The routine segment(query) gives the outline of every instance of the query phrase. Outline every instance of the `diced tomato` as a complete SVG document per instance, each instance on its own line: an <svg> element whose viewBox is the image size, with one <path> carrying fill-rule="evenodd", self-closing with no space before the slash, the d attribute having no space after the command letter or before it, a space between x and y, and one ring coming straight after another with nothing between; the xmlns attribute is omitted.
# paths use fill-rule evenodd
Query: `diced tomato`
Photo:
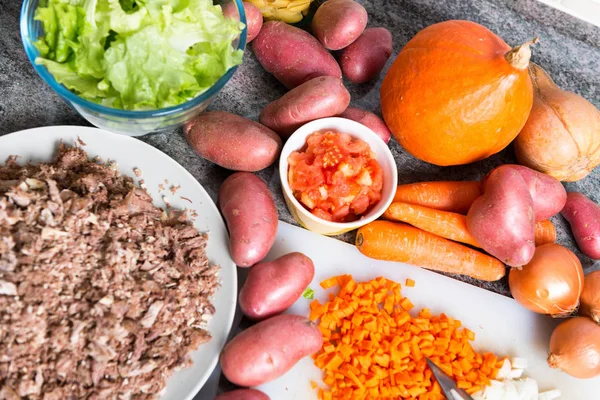
<svg viewBox="0 0 600 400"><path fill-rule="evenodd" d="M366 142L353 138L347 134L328 131L314 133L307 138L306 150L294 152L288 157L289 166L288 175L290 186L296 198L318 217L329 221L346 222L358 219L380 200L383 186L383 173L370 148Z"/></svg>
<svg viewBox="0 0 600 400"><path fill-rule="evenodd" d="M326 211L321 208L314 208L312 211L313 214L319 218L329 221L333 221L333 217L330 213Z"/></svg>
<svg viewBox="0 0 600 400"><path fill-rule="evenodd" d="M331 214L333 221L338 221L336 222L344 221L346 217L350 214L350 208L348 204L346 204L341 207L331 212Z"/></svg>
<svg viewBox="0 0 600 400"><path fill-rule="evenodd" d="M357 196L351 204L351 207L354 214L359 215L365 213L371 204L371 200L368 194L369 193L362 193L358 196Z"/></svg>

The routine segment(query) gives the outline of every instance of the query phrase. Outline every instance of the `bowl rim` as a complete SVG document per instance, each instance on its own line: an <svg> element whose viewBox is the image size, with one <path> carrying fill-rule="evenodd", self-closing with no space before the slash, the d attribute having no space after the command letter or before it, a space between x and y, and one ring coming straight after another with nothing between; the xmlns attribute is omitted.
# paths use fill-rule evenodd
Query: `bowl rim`
<svg viewBox="0 0 600 400"><path fill-rule="evenodd" d="M21 7L20 20L20 28L21 40L28 58L34 69L44 82L61 97L74 107L79 106L98 114L106 114L114 117L131 119L165 117L192 109L208 100L218 93L232 77L239 65L233 66L212 85L209 89L197 96L179 105L153 110L125 110L106 106L84 99L58 82L45 66L36 64L35 59L39 56L39 52L35 46L29 27L28 10L35 3L36 7L40 0L24 0ZM247 35L247 20L242 0L230 0L236 4L240 20L244 25L239 37L237 50L245 51Z"/></svg>
<svg viewBox="0 0 600 400"><path fill-rule="evenodd" d="M383 140L368 127L358 122L346 118L336 117L328 117L311 121L301 126L289 136L281 152L279 163L279 176L282 189L297 211L314 222L318 223L333 229L349 231L365 225L375 220L381 216L393 201L395 190L391 190L387 198L382 198L372 210L371 215L351 222L333 222L322 219L309 212L296 198L293 194L289 184L287 175L289 164L287 160L289 154L299 149L292 145L290 140L294 135L303 137L303 147L306 142L306 137L315 132L324 129L323 125L337 125L341 124L346 126L343 133L347 133L354 138L357 138L357 132L369 138L369 141L375 143L381 142L383 154L373 149L376 153L376 158L383 157L389 160L391 179L390 185L394 188L398 185L398 175L396 162L390 149ZM380 208L379 211L373 212L376 208ZM363 137L358 139L366 141ZM374 147L369 143L368 143L370 147ZM340 128L331 128L336 130Z"/></svg>

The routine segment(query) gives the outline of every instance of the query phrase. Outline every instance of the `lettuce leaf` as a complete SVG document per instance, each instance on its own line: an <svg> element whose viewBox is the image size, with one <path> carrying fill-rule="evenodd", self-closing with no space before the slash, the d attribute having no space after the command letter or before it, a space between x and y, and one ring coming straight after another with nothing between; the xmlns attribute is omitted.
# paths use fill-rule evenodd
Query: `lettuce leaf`
<svg viewBox="0 0 600 400"><path fill-rule="evenodd" d="M306 288L302 295L305 299L312 300L314 299L315 291L309 287L307 288Z"/></svg>
<svg viewBox="0 0 600 400"><path fill-rule="evenodd" d="M44 33L35 44L41 54L35 62L45 66L58 82L85 99L110 106L129 110L156 109L177 105L197 96L208 89L231 68L242 63L243 52L233 49L232 41L240 34L243 24L223 16L221 8L213 5L212 0L48 0L37 8L35 18L42 23Z"/></svg>

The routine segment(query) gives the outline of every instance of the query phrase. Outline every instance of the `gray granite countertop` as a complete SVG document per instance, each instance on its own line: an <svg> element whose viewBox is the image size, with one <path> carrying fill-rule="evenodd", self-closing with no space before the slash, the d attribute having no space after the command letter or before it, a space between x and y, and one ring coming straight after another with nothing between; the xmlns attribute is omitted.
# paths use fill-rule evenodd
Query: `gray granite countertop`
<svg viewBox="0 0 600 400"><path fill-rule="evenodd" d="M487 26L511 45L521 43L537 35L541 41L534 49L533 60L543 66L561 87L578 93L600 107L600 29L533 0L480 0L472 1L450 0L367 0L362 2L369 14L369 26L385 26L393 33L394 54L418 31L431 24L450 19L468 19ZM23 51L19 33L19 16L21 1L0 0L0 135L23 129L41 126L66 124L89 125L86 121L60 99L36 74ZM246 53L244 63L214 102L210 108L229 111L256 120L262 108L285 92L284 87L262 69L250 49ZM399 183L439 179L455 180L477 179L499 164L514 161L514 154L510 147L498 155L468 166L440 168L417 160L405 152L393 139L389 144L398 163ZM207 190L215 198L220 184L230 172L199 158L186 143L180 130L148 136L142 139L172 157L192 173ZM380 79L376 82L360 85L347 84L352 96L352 105L379 113L379 95ZM259 172L275 194L281 220L295 224L284 203L275 166ZM569 190L581 191L600 203L600 167L584 180L566 185ZM562 217L554 217L559 233L559 242L577 250ZM472 281L470 282L505 295L509 292L505 281L489 284ZM594 267L593 262L579 253L587 272ZM339 238L350 242L354 239L351 233ZM393 54L385 69L395 59Z"/></svg>
<svg viewBox="0 0 600 400"><path fill-rule="evenodd" d="M533 61L542 65L562 88L577 92L600 108L600 28L583 22L533 0L359 0L369 12L369 26L385 26L393 33L395 55L416 32L431 24L450 19L468 19L485 25L513 46L537 35L542 40L534 49ZM71 124L84 125L89 124L69 107L36 75L23 50L19 33L19 17L21 2L12 0L0 0L0 135L24 129L42 126ZM252 52L247 50L243 64L212 105L210 109L226 110L255 120L263 107L283 94L285 88L259 66ZM397 162L400 183L439 179L449 180L478 179L498 164L515 161L511 147L501 153L486 160L467 166L442 168L427 164L415 159L406 153L392 139L390 146ZM221 182L231 173L199 158L185 142L180 129L173 132L151 135L141 139L165 152L190 171L214 198ZM377 82L361 85L348 84L352 97L352 105L379 113L379 78ZM284 204L275 167L259 172L260 177L267 181L276 198L281 221L295 223ZM600 203L600 167L583 181L565 185L570 190L581 191ZM553 219L559 230L559 242L575 250L582 260L587 272L599 267L577 250L564 220L559 216ZM506 281L487 284L477 281L470 282L502 294L509 294ZM339 238L353 242L352 233ZM212 395L201 394L202 399ZM386 68L392 63L393 55Z"/></svg>

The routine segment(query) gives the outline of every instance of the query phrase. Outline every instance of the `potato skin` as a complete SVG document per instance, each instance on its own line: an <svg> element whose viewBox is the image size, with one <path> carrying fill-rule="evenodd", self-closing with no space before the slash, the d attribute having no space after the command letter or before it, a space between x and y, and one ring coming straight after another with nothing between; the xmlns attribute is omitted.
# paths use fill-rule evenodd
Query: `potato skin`
<svg viewBox="0 0 600 400"><path fill-rule="evenodd" d="M349 80L354 83L365 83L377 77L383 69L393 50L392 38L391 34L386 28L367 28L360 37L354 42L343 50L339 60L343 75Z"/></svg>
<svg viewBox="0 0 600 400"><path fill-rule="evenodd" d="M392 135L390 131L384 121L380 117L373 113L368 111L353 107L348 107L343 113L339 115L340 117L352 120L360 123L371 129L375 133L386 143L388 143Z"/></svg>
<svg viewBox="0 0 600 400"><path fill-rule="evenodd" d="M270 250L276 237L278 222L278 213L273 197L266 184L254 174L246 172L239 172L233 174L225 180L220 188L218 196L218 205L227 223L230 237L230 252L233 260L239 267L249 267L262 260Z"/></svg>
<svg viewBox="0 0 600 400"><path fill-rule="evenodd" d="M600 259L600 206L584 195L576 192L571 192L567 194L567 202L561 213L565 219L569 222L573 234L580 250L587 256L596 260Z"/></svg>
<svg viewBox="0 0 600 400"><path fill-rule="evenodd" d="M222 111L204 112L184 125L184 131L187 141L200 157L204 158L220 166L231 170L252 172L261 170L269 166L277 159L282 147L282 139L270 129L258 123L234 114ZM252 149L251 153L247 149Z"/></svg>
<svg viewBox="0 0 600 400"><path fill-rule="evenodd" d="M341 79L342 75L340 67L333 56L311 35L303 30L279 21L268 21L263 26L259 34L253 42L252 47L256 57L265 70L271 74L290 90L314 78L321 76L333 76Z"/></svg>
<svg viewBox="0 0 600 400"><path fill-rule="evenodd" d="M246 281L239 294L239 302L242 312L248 317L255 320L262 320L285 311L301 296L314 277L315 270L312 260L300 252L295 252L283 256L275 260L256 264L249 271Z"/></svg>
<svg viewBox="0 0 600 400"><path fill-rule="evenodd" d="M545 220L559 213L563 208L567 200L567 193L562 183L553 177L524 166L513 164L507 164L500 166L503 168L512 168L518 171L526 182L531 196L533 200L536 223L537 222ZM483 185L484 185L489 175L483 178Z"/></svg>
<svg viewBox="0 0 600 400"><path fill-rule="evenodd" d="M348 46L356 40L364 31L368 21L368 16L367 12L362 5L352 0L328 0L319 7L315 13L312 23L312 32L317 39L322 43L324 47L330 50L339 50Z"/></svg>
<svg viewBox="0 0 600 400"><path fill-rule="evenodd" d="M224 393L216 397L215 400L270 400L270 397L265 394L264 393L254 389L240 389Z"/></svg>
<svg viewBox="0 0 600 400"><path fill-rule="evenodd" d="M467 224L469 231L481 245L483 249L506 264L513 267L520 267L531 261L535 251L535 222L532 199L527 184L519 172L510 166L501 166L493 171L488 177L485 183L484 194L475 200L467 215Z"/></svg>
<svg viewBox="0 0 600 400"><path fill-rule="evenodd" d="M251 3L247 2L243 2L247 23L247 36L246 43L249 43L257 36L261 29L263 24L263 17L261 12L256 6ZM223 15L230 18L234 18L239 21L239 15L234 2L229 2L223 6Z"/></svg>
<svg viewBox="0 0 600 400"><path fill-rule="evenodd" d="M565 205L567 200L567 194L566 190L560 181L550 176L527 167L519 165L510 165L519 172L525 181L528 187L534 203L534 209L536 221L543 221L559 213Z"/></svg>
<svg viewBox="0 0 600 400"><path fill-rule="evenodd" d="M272 102L262 111L259 117L260 123L272 129L286 139L297 129L304 124L313 120L338 115L346 110L350 102L350 94L343 84L341 79L329 76L322 76L311 80L291 90L279 99Z"/></svg>
<svg viewBox="0 0 600 400"><path fill-rule="evenodd" d="M305 317L294 315L280 315L268 319L252 326L235 337L224 347L220 359L220 364L225 377L231 382L237 385L247 387L260 385L276 379L287 372L301 359L317 352L322 346L322 335L316 326Z"/></svg>

